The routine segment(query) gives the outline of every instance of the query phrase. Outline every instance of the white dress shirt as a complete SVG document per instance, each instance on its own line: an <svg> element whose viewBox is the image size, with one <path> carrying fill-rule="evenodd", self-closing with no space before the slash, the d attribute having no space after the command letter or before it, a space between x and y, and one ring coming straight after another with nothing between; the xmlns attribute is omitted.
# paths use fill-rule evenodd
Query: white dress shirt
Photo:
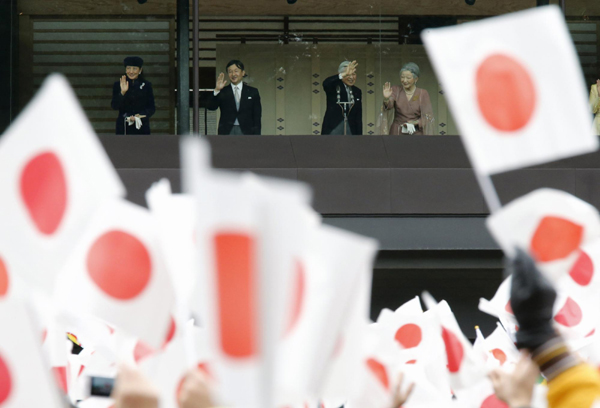
<svg viewBox="0 0 600 408"><path fill-rule="evenodd" d="M241 82L236 85L235 85L232 83L230 84L232 88L233 93L235 99L235 88L237 88L240 96L240 105L241 103L241 98L243 86L243 82ZM239 122L237 118L236 119L234 125L238 125L239 127ZM218 95L220 91L214 91L214 96Z"/></svg>

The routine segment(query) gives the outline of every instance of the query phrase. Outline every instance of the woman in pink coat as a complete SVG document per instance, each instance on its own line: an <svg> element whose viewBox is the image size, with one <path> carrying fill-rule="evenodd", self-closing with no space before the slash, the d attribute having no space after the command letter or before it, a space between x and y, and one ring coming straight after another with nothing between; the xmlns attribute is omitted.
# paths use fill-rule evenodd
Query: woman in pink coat
<svg viewBox="0 0 600 408"><path fill-rule="evenodd" d="M430 135L434 134L433 124L434 120L432 107L429 95L426 90L416 86L419 78L420 72L418 65L412 62L404 65L400 71L400 76L401 86L393 86L388 82L383 86L384 106L385 110L395 109L394 119L389 131L389 135Z"/></svg>

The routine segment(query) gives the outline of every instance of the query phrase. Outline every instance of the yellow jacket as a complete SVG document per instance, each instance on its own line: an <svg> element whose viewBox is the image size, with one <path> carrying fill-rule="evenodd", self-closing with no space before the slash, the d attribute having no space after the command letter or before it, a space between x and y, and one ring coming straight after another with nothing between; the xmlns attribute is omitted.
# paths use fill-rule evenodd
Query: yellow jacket
<svg viewBox="0 0 600 408"><path fill-rule="evenodd" d="M547 399L549 408L590 408L597 399L600 399L600 376L599 371L587 364L579 364L564 371L552 380L548 382L548 388Z"/></svg>

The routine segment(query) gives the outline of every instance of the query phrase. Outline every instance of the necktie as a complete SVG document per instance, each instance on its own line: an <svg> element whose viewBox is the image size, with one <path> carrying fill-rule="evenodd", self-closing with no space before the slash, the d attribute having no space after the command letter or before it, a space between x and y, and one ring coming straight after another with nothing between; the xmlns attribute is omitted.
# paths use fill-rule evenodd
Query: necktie
<svg viewBox="0 0 600 408"><path fill-rule="evenodd" d="M236 108L239 112L240 102L240 96L239 89L236 85L236 87L234 87L235 95Z"/></svg>

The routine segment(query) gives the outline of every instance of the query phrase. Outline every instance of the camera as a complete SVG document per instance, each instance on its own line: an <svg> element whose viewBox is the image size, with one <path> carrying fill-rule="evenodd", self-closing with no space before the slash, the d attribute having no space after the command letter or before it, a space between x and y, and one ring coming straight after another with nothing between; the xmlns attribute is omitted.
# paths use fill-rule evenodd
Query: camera
<svg viewBox="0 0 600 408"><path fill-rule="evenodd" d="M111 395L114 385L114 378L110 377L98 376L88 376L86 375L83 380L82 385L82 391L85 398L94 397L107 398Z"/></svg>
<svg viewBox="0 0 600 408"><path fill-rule="evenodd" d="M476 0L465 0L465 3L470 6L473 6L475 4Z"/></svg>

